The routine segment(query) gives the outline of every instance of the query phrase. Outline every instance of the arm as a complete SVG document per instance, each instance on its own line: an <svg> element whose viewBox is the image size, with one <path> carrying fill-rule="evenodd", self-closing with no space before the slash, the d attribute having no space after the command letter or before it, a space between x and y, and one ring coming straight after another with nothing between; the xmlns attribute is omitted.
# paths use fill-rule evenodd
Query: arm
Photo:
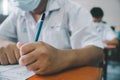
<svg viewBox="0 0 120 80"><path fill-rule="evenodd" d="M114 46L118 45L119 42L117 38L113 38L115 39L103 41L103 43L107 44L108 46L111 45L116 45Z"/></svg>
<svg viewBox="0 0 120 80"><path fill-rule="evenodd" d="M69 57L72 57L68 59L71 59L69 60L70 62L69 68L70 67L85 66L90 66L98 64L101 60L102 62L102 53L103 53L101 48L100 48L93 46L88 46L86 47L81 49L67 50L63 50L63 53L68 54Z"/></svg>
<svg viewBox="0 0 120 80"><path fill-rule="evenodd" d="M50 45L43 42L35 42L37 43L33 43L25 44L21 46L19 46L20 45L22 45L18 43L18 47L19 47L20 51L21 57L19 61L19 62L22 66L26 66L28 70L32 70L33 71L37 74L42 75L50 74L58 72L68 68L82 66L89 65L93 65L97 63L102 60L102 49L98 48L94 46L90 46L80 49L61 50L55 48L51 46Z"/></svg>
<svg viewBox="0 0 120 80"><path fill-rule="evenodd" d="M16 11L12 13L6 18L6 19L0 26L0 64L6 65L7 64L13 64L18 63L19 56L19 52L17 46L16 48L16 43L14 42L17 42L17 37L16 28L17 20L18 14L17 16L17 11Z"/></svg>
<svg viewBox="0 0 120 80"><path fill-rule="evenodd" d="M0 64L5 65L9 64L13 64L18 63L19 57L20 57L18 49L16 46L16 43L5 40L0 39Z"/></svg>
<svg viewBox="0 0 120 80"><path fill-rule="evenodd" d="M110 27L110 26L106 24L104 30L104 36L105 38L103 42L104 43L109 46L110 45L116 45L114 46L118 45L119 42L115 33Z"/></svg>

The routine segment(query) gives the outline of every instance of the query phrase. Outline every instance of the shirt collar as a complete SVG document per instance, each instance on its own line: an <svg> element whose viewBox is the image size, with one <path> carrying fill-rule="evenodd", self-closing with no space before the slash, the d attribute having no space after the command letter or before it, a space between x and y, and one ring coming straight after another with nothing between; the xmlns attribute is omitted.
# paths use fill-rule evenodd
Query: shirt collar
<svg viewBox="0 0 120 80"><path fill-rule="evenodd" d="M45 14L46 12L46 17L50 12L55 11L60 9L60 4L59 6L58 0L48 0L47 7L46 6L46 10Z"/></svg>

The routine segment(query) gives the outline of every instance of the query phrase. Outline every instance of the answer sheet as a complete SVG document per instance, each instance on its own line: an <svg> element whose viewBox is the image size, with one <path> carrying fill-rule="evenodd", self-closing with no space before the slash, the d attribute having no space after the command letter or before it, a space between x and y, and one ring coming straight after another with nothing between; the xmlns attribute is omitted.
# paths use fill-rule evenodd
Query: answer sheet
<svg viewBox="0 0 120 80"><path fill-rule="evenodd" d="M26 68L19 65L8 65L6 66L0 65L0 80L25 80L30 77L34 75L35 74L31 71L28 71Z"/></svg>

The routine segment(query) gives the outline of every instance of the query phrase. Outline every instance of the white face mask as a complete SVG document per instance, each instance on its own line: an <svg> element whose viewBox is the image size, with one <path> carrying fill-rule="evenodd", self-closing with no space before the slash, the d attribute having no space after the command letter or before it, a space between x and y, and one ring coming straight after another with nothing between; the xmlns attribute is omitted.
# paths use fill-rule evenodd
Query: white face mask
<svg viewBox="0 0 120 80"><path fill-rule="evenodd" d="M37 8L41 1L42 0L9 0L12 6L18 7L19 8L25 11L32 11Z"/></svg>

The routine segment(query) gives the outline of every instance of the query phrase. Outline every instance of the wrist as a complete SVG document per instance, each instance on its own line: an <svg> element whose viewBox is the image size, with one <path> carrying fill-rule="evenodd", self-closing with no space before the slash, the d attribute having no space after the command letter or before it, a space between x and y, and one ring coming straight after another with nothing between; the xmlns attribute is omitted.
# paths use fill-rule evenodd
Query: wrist
<svg viewBox="0 0 120 80"><path fill-rule="evenodd" d="M0 46L3 46L11 44L16 44L16 43L6 40L1 40L0 38L0 43L1 41Z"/></svg>
<svg viewBox="0 0 120 80"><path fill-rule="evenodd" d="M63 59L61 59L65 66L65 68L69 68L73 67L73 63L75 62L74 59L75 61L75 56L72 52L74 51L71 50L60 50L59 53L62 58Z"/></svg>

